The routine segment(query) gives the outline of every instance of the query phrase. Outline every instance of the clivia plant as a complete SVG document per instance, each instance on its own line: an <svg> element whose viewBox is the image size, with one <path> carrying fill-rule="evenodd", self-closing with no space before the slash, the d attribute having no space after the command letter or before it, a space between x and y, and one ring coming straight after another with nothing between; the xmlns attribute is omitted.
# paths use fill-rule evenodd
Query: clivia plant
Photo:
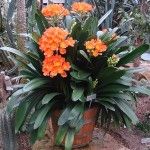
<svg viewBox="0 0 150 150"><path fill-rule="evenodd" d="M51 4L43 8L42 13L38 11L35 16L37 26L35 27L35 31L29 36L31 37L29 49L24 52L19 51L15 49L7 47L0 48L2 50L8 51L18 56L13 58L18 65L20 70L20 76L24 79L20 86L20 88L13 93L9 99L7 107L8 112L15 112L15 127L16 133L20 131L25 123L31 135L31 139L32 143L44 136L48 120L52 117L52 122L55 134L55 139L56 145L64 145L66 150L71 150L73 146L86 145L91 141L92 133L96 122L96 118L100 116L102 126L109 126L110 123L115 123L116 125L125 124L128 128L132 124L136 124L138 120L131 106L136 97L135 98L135 93L139 92L145 94L150 95L150 90L146 87L138 86L133 78L133 74L139 71L139 69L123 67L128 63L132 61L150 48L145 44L137 48L131 52L128 52L129 45L121 47L121 43L125 41L127 37L117 35L116 32L118 28L100 30L101 23L107 18L111 12L111 10L100 19L93 15L94 10L94 6L84 2L76 2L71 5L71 10L67 9L62 5L56 4ZM122 55L123 51L128 51Z"/></svg>

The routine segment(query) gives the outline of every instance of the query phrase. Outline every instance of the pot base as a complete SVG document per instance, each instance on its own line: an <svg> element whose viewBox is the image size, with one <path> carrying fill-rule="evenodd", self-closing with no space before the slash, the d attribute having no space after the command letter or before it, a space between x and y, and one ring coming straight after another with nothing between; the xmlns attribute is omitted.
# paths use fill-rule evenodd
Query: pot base
<svg viewBox="0 0 150 150"><path fill-rule="evenodd" d="M73 145L74 150L75 149L87 146L92 141L92 137L93 133L97 118L97 115L99 111L99 108L96 106L94 106L90 108L84 112L83 116L84 120L84 124L80 130L77 134L75 134ZM58 130L58 124L57 126L58 119L61 113L61 110L55 110L52 115L52 124L54 132L55 137L56 135L56 134ZM60 145L64 147L64 140L63 143Z"/></svg>

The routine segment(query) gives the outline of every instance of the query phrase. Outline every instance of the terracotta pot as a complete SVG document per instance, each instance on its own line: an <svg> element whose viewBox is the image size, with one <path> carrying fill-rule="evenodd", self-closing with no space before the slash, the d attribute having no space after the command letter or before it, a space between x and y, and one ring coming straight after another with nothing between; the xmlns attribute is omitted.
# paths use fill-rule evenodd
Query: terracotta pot
<svg viewBox="0 0 150 150"><path fill-rule="evenodd" d="M90 108L86 111L85 110L84 117L84 124L82 128L80 130L75 136L73 146L73 148L78 148L83 147L87 145L92 141L92 137L93 133L96 123L97 117L99 110L99 108L95 106L94 106ZM57 126L58 119L62 111L57 109L58 110L55 110L52 114L52 124L54 132L54 135L55 137L58 129L58 124ZM64 146L64 140L62 143L62 146Z"/></svg>

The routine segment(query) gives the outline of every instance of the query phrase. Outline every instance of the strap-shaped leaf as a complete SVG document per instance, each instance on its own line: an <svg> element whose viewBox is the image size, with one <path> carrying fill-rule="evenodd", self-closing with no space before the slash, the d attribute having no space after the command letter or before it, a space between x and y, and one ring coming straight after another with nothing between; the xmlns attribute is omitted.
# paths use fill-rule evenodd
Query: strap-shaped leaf
<svg viewBox="0 0 150 150"><path fill-rule="evenodd" d="M72 100L75 101L80 100L80 99L84 93L84 88L80 87L76 87L73 89L72 96Z"/></svg>
<svg viewBox="0 0 150 150"><path fill-rule="evenodd" d="M147 87L139 86L135 86L137 87L130 87L130 89L129 90L136 93L138 92L139 93L145 94L150 96L150 89Z"/></svg>
<svg viewBox="0 0 150 150"><path fill-rule="evenodd" d="M32 64L35 69L36 71L37 69L37 73L38 71L40 75L41 74L42 68L42 63L38 60L39 59L35 57L38 57L33 54L33 53L29 52L31 53L27 53L26 56L27 60Z"/></svg>
<svg viewBox="0 0 150 150"><path fill-rule="evenodd" d="M76 72L78 71L72 71L70 74L72 77L78 80L84 80L88 78L89 75L90 77L90 73L88 72L82 71Z"/></svg>
<svg viewBox="0 0 150 150"><path fill-rule="evenodd" d="M45 135L46 127L47 127L47 123L48 119L46 118L45 118L41 125L38 129L38 131L37 135L38 139L42 139Z"/></svg>
<svg viewBox="0 0 150 150"><path fill-rule="evenodd" d="M34 79L29 82L24 86L23 91L26 92L31 91L37 89L46 84L50 82L49 81L48 79L40 78L36 78Z"/></svg>
<svg viewBox="0 0 150 150"><path fill-rule="evenodd" d="M96 33L98 29L97 24L98 24L98 20L97 17L94 17L90 16L86 21L83 27L83 28L84 31L88 31L89 35L96 35Z"/></svg>
<svg viewBox="0 0 150 150"><path fill-rule="evenodd" d="M106 101L99 100L99 103L105 107L107 109L111 109L109 110L115 111L115 107L110 103Z"/></svg>
<svg viewBox="0 0 150 150"><path fill-rule="evenodd" d="M19 106L15 115L15 132L17 133L22 124L26 117L26 115L28 108L29 107L31 102L27 101L23 101Z"/></svg>
<svg viewBox="0 0 150 150"><path fill-rule="evenodd" d="M60 145L63 141L63 139L64 139L66 134L68 130L68 126L69 127L67 124L63 124L65 125L59 126L59 128L57 132L55 141L56 145Z"/></svg>
<svg viewBox="0 0 150 150"><path fill-rule="evenodd" d="M71 106L68 106L63 112L59 118L58 121L58 125L60 126L65 124L68 120L70 112L72 108Z"/></svg>
<svg viewBox="0 0 150 150"><path fill-rule="evenodd" d="M23 89L20 89L18 90L12 94L10 98L9 99L9 100L7 104L7 109L6 109L8 113L11 113L15 107L17 107L21 101L21 98L18 97L22 97L19 95L23 94Z"/></svg>
<svg viewBox="0 0 150 150"><path fill-rule="evenodd" d="M84 107L82 104L83 103L78 103L71 111L69 115L69 116L68 120L72 120L78 116L82 111L83 113Z"/></svg>
<svg viewBox="0 0 150 150"><path fill-rule="evenodd" d="M44 16L41 12L42 11L37 10L37 12L45 27L46 28L48 28L49 27L49 23L48 22Z"/></svg>
<svg viewBox="0 0 150 150"><path fill-rule="evenodd" d="M81 50L79 51L82 56L89 62L91 63L91 61L89 57L88 56L85 51Z"/></svg>
<svg viewBox="0 0 150 150"><path fill-rule="evenodd" d="M27 0L26 6L27 8L31 6L33 5L31 4L33 4L35 0Z"/></svg>
<svg viewBox="0 0 150 150"><path fill-rule="evenodd" d="M114 51L114 53L115 53L117 49L123 42L127 40L127 37L125 36L123 36L119 38L118 37L117 41L116 41L113 43L109 45L108 50L110 51Z"/></svg>
<svg viewBox="0 0 150 150"><path fill-rule="evenodd" d="M74 141L75 129L69 129L66 136L65 141L65 150L71 150L72 149L73 141Z"/></svg>
<svg viewBox="0 0 150 150"><path fill-rule="evenodd" d="M114 100L116 104L119 108L121 110L131 119L133 124L137 124L138 123L138 119L136 115L133 111L131 107L128 103L127 101L118 99L114 99Z"/></svg>
<svg viewBox="0 0 150 150"><path fill-rule="evenodd" d="M105 75L100 77L100 79L102 83L99 85L103 86L106 85L110 83L112 83L117 80L121 78L125 73L125 70L118 70L109 74L105 74Z"/></svg>
<svg viewBox="0 0 150 150"><path fill-rule="evenodd" d="M98 22L98 27L102 24L105 19L112 13L112 9L110 10L106 13L106 14L102 16L100 20Z"/></svg>
<svg viewBox="0 0 150 150"><path fill-rule="evenodd" d="M101 97L114 98L116 98L123 99L131 101L135 101L135 99L132 94L130 94L126 92L124 93L103 93L102 92Z"/></svg>
<svg viewBox="0 0 150 150"><path fill-rule="evenodd" d="M24 77L31 80L38 77L38 75L36 75L30 71L26 70L22 70L21 69L20 74L24 76L22 77Z"/></svg>
<svg viewBox="0 0 150 150"><path fill-rule="evenodd" d="M120 66L128 63L132 61L136 58L141 55L145 52L149 50L149 45L148 44L144 44L134 50L123 57L121 58L117 65L118 66Z"/></svg>
<svg viewBox="0 0 150 150"><path fill-rule="evenodd" d="M22 54L24 53L20 51L10 47L0 47L0 50L6 51L14 54L18 56L19 56L24 59L25 57L26 59L26 55L24 54Z"/></svg>
<svg viewBox="0 0 150 150"><path fill-rule="evenodd" d="M116 92L125 91L129 90L129 87L124 85L116 84L111 84L106 86L104 86L101 90L100 88L100 92Z"/></svg>
<svg viewBox="0 0 150 150"><path fill-rule="evenodd" d="M40 16L37 14L35 14L35 18L37 25L40 35L42 35L45 30L45 28Z"/></svg>
<svg viewBox="0 0 150 150"><path fill-rule="evenodd" d="M43 97L42 102L43 105L48 103L55 97L61 94L56 92L54 93L47 94Z"/></svg>
<svg viewBox="0 0 150 150"><path fill-rule="evenodd" d="M40 127L44 120L47 114L50 110L53 104L53 102L51 103L48 105L47 105L44 107L42 109L38 115L35 121L34 128L34 129L38 129L36 128Z"/></svg>

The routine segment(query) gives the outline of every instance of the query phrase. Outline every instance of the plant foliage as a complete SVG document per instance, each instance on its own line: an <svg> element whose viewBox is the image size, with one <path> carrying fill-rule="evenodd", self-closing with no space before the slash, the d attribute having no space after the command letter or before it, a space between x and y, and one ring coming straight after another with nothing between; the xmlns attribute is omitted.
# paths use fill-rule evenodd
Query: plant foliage
<svg viewBox="0 0 150 150"><path fill-rule="evenodd" d="M58 120L58 125L59 127L56 138L56 144L60 145L65 138L65 150L71 150L74 136L84 124L83 114L89 107L91 102L87 101L88 95L96 94L96 98L93 99L93 103L100 107L101 125L104 126L108 126L112 121L118 124L125 124L128 128L131 123L136 124L138 120L130 104L135 100L134 92L138 92L150 95L150 90L146 87L142 87L134 86L135 81L132 77L134 72L136 72L122 66L132 61L137 57L149 49L149 45L144 44L131 52L126 53L126 55L119 55L124 49L128 49L128 47L121 47L121 43L125 41L126 37L119 36L115 34L117 28L105 31L99 31L98 28L101 24L110 14L111 10L106 14L100 20L91 13L86 14L85 16L75 13L70 21L70 27L68 30L72 38L76 40L76 41L73 47L68 47L67 52L64 56L66 60L70 63L71 68L63 79L60 75L48 76L43 75L43 62L45 58L44 53L40 50L39 43L39 39L46 32L49 27L53 25L62 27L63 22L62 17L59 23L52 24L51 19L49 23L42 14L37 11L35 15L37 32L31 33L32 37L30 40L30 49L25 52L21 52L18 50L6 47L0 48L1 50L10 52L18 56L15 60L18 65L21 68L20 73L25 80L25 86L19 89L11 95L7 109L10 113L15 109L16 120L15 124L16 128L16 132L20 131L26 121L29 126L29 130L31 134L31 139L33 143L38 139L41 139L44 135L46 127L47 121L53 112L54 109L59 108L64 109ZM85 42L92 40L90 39L100 40L107 49L99 55L93 56L93 54L88 52ZM36 41L35 39L36 34Z"/></svg>

